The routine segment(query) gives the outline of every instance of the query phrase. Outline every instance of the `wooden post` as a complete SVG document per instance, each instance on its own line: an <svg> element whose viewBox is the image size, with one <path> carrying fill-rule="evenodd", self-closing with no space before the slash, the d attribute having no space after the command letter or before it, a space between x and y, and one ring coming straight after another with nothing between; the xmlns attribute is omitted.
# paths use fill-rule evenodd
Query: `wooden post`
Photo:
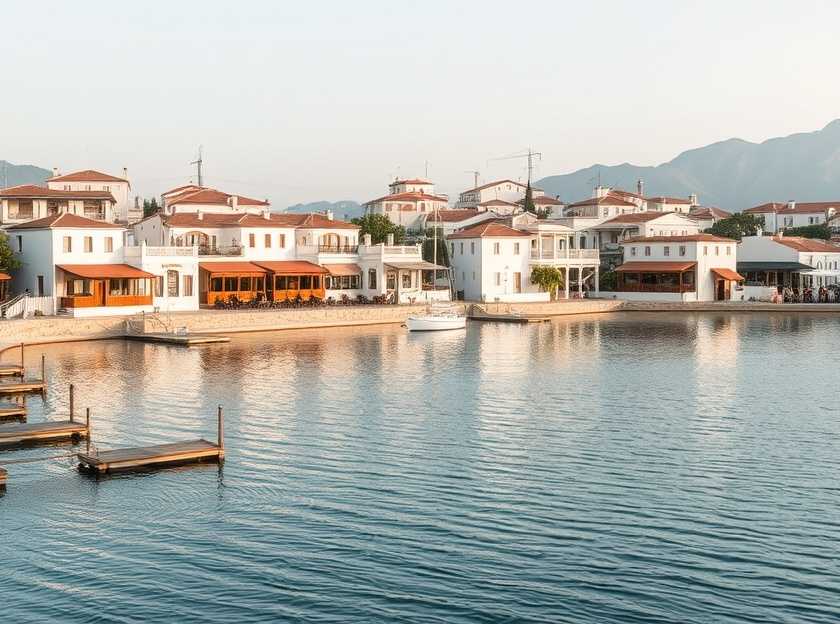
<svg viewBox="0 0 840 624"><path fill-rule="evenodd" d="M90 457L90 443L91 438L90 415L90 410L89 406L86 410L86 455Z"/></svg>
<svg viewBox="0 0 840 624"><path fill-rule="evenodd" d="M71 383L69 386L69 419L72 423L74 419L74 385Z"/></svg>
<svg viewBox="0 0 840 624"><path fill-rule="evenodd" d="M220 404L218 407L218 446L222 451L224 448L224 437L223 416L223 412L222 407Z"/></svg>
<svg viewBox="0 0 840 624"><path fill-rule="evenodd" d="M43 386L42 393L46 394L46 387L45 364L45 356L46 355L42 354L41 363L41 375Z"/></svg>
<svg viewBox="0 0 840 624"><path fill-rule="evenodd" d="M25 367L24 358L24 350L25 344L21 341L20 348L21 353L20 356L21 378L23 378L24 374L24 365Z"/></svg>

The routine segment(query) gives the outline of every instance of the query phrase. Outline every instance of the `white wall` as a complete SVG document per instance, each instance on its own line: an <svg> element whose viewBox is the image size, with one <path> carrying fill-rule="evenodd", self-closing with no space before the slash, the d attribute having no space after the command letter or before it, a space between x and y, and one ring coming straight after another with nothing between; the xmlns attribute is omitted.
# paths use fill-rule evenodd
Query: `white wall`
<svg viewBox="0 0 840 624"><path fill-rule="evenodd" d="M464 299L476 301L518 300L517 294L537 293L539 289L530 282L530 235L520 237L492 237L465 239L456 239L448 241L456 291L464 291ZM521 293L514 293L514 276L517 272L521 274ZM499 255L494 252L496 243L499 245ZM515 254L515 246L518 242L519 252ZM498 274L499 284L495 283Z"/></svg>

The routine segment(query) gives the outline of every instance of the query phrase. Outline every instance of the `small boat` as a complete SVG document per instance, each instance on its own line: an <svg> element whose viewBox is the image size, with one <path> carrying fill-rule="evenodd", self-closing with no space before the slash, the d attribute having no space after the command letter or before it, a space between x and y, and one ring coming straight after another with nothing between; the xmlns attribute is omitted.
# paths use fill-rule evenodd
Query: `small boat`
<svg viewBox="0 0 840 624"><path fill-rule="evenodd" d="M466 316L460 314L452 307L439 308L432 306L426 314L414 316L409 316L406 321L406 326L409 331L433 331L463 329L466 327Z"/></svg>

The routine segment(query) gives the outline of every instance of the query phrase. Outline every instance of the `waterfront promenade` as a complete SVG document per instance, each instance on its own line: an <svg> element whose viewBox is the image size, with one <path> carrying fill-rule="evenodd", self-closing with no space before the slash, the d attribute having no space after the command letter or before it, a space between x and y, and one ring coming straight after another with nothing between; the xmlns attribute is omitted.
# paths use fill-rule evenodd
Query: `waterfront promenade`
<svg viewBox="0 0 840 624"><path fill-rule="evenodd" d="M425 305L366 305L277 310L208 310L130 317L136 331L159 332L183 328L190 333L232 334L236 333L403 323L409 315L424 312ZM755 302L702 302L676 303L598 299L584 299L537 303L499 304L478 304L489 312L505 312L512 309L527 314L553 316L645 311L673 313L719 311L734 312L811 313L840 312L839 304L775 304ZM128 334L127 316L77 318L56 316L0 321L0 350L14 345L118 338ZM456 302L456 306L463 312L472 302Z"/></svg>

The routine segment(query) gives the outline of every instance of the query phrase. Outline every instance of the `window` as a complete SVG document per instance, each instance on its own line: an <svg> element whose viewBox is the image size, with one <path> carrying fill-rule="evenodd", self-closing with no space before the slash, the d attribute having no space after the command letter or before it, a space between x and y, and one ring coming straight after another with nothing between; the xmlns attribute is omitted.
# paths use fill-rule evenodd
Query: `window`
<svg viewBox="0 0 840 624"><path fill-rule="evenodd" d="M463 255L464 253L464 244L462 241L460 244L460 254Z"/></svg>
<svg viewBox="0 0 840 624"><path fill-rule="evenodd" d="M686 254L686 245L685 247L684 245L679 247L679 255L681 256L685 256Z"/></svg>
<svg viewBox="0 0 840 624"><path fill-rule="evenodd" d="M18 248L18 252L22 252L23 250L23 238L20 234L17 237Z"/></svg>
<svg viewBox="0 0 840 624"><path fill-rule="evenodd" d="M651 250L650 246L645 246L644 255L646 256L650 256L651 254Z"/></svg>
<svg viewBox="0 0 840 624"><path fill-rule="evenodd" d="M494 242L493 247L493 251L494 255L500 255L500 242Z"/></svg>
<svg viewBox="0 0 840 624"><path fill-rule="evenodd" d="M285 234L279 234L278 237L278 246L281 248L285 248Z"/></svg>
<svg viewBox="0 0 840 624"><path fill-rule="evenodd" d="M375 289L377 286L377 273L376 269L371 268L368 272L368 289Z"/></svg>
<svg viewBox="0 0 840 624"><path fill-rule="evenodd" d="M71 253L72 251L72 238L69 236L64 236L63 239L63 252L66 253Z"/></svg>
<svg viewBox="0 0 840 624"><path fill-rule="evenodd" d="M670 256L670 247L668 246L664 246L664 256Z"/></svg>
<svg viewBox="0 0 840 624"><path fill-rule="evenodd" d="M632 256L636 256L636 247L631 247L630 250L630 255Z"/></svg>
<svg viewBox="0 0 840 624"><path fill-rule="evenodd" d="M44 297L44 275L37 275L37 297Z"/></svg>
<svg viewBox="0 0 840 624"><path fill-rule="evenodd" d="M708 255L708 246L704 246L704 255Z"/></svg>
<svg viewBox="0 0 840 624"><path fill-rule="evenodd" d="M106 185L104 185L103 188L104 191L110 191L110 186Z"/></svg>
<svg viewBox="0 0 840 624"><path fill-rule="evenodd" d="M515 242L513 248L514 246L514 255L519 255L520 253L520 244L519 242Z"/></svg>
<svg viewBox="0 0 840 624"><path fill-rule="evenodd" d="M586 238L582 236L581 238L580 236L579 248L581 249L585 249L586 247Z"/></svg>
<svg viewBox="0 0 840 624"><path fill-rule="evenodd" d="M411 272L407 272L402 275L401 282L401 284L402 288L407 289L411 288Z"/></svg>
<svg viewBox="0 0 840 624"><path fill-rule="evenodd" d="M178 271L172 270L168 270L166 274L167 280L167 297L179 297L179 275Z"/></svg>
<svg viewBox="0 0 840 624"><path fill-rule="evenodd" d="M107 253L113 252L113 237L105 237L104 240L104 248L105 252L109 252Z"/></svg>
<svg viewBox="0 0 840 624"><path fill-rule="evenodd" d="M188 297L193 296L193 275L184 275L183 296Z"/></svg>
<svg viewBox="0 0 840 624"><path fill-rule="evenodd" d="M253 233L249 233L249 247L254 249L255 245L255 234Z"/></svg>
<svg viewBox="0 0 840 624"><path fill-rule="evenodd" d="M726 255L729 256L731 255L731 246L727 245L726 248Z"/></svg>
<svg viewBox="0 0 840 624"><path fill-rule="evenodd" d="M87 253L92 253L93 249L93 240L91 236L85 236L84 239L84 252Z"/></svg>
<svg viewBox="0 0 840 624"><path fill-rule="evenodd" d="M155 276L155 297L163 297L163 276Z"/></svg>
<svg viewBox="0 0 840 624"><path fill-rule="evenodd" d="M715 246L715 255L718 256L719 254L719 246Z"/></svg>
<svg viewBox="0 0 840 624"><path fill-rule="evenodd" d="M472 241L470 243L470 251L471 255L474 255L475 253L475 243L476 242Z"/></svg>
<svg viewBox="0 0 840 624"><path fill-rule="evenodd" d="M264 244L265 248L271 248L272 244L272 240L271 235L272 234L268 233L264 235Z"/></svg>
<svg viewBox="0 0 840 624"><path fill-rule="evenodd" d="M474 270L472 273L472 279L474 282L476 278L476 274Z"/></svg>
<svg viewBox="0 0 840 624"><path fill-rule="evenodd" d="M465 282L465 272L462 271L462 282Z"/></svg>
<svg viewBox="0 0 840 624"><path fill-rule="evenodd" d="M238 279L235 277L224 277L224 286L223 290L226 292L234 292L238 290Z"/></svg>
<svg viewBox="0 0 840 624"><path fill-rule="evenodd" d="M450 255L454 256L455 254L455 245L454 243L450 243Z"/></svg>
<svg viewBox="0 0 840 624"><path fill-rule="evenodd" d="M494 275L494 283L497 287L501 285L501 273L499 272L495 272Z"/></svg>

